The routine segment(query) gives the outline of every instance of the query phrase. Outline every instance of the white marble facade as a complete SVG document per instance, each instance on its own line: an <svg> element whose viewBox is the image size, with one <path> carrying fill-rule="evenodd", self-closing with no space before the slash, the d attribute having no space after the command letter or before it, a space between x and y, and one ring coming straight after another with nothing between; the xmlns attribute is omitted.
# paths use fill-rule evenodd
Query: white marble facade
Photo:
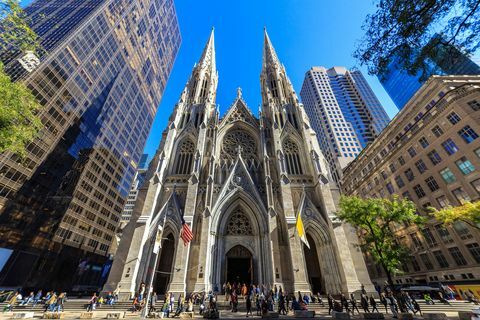
<svg viewBox="0 0 480 320"><path fill-rule="evenodd" d="M288 292L309 291L327 293L352 292L360 290L362 283L368 291L374 291L361 253L356 245L357 239L351 227L336 220L338 191L330 176L327 163L319 148L316 136L266 32L264 37L263 64L260 77L262 104L258 119L253 115L243 98L240 88L228 111L221 117L215 103L218 76L215 63L214 35L213 30L199 62L194 67L191 75L170 118L158 150L149 167L148 178L140 190L131 221L124 231L105 290L112 291L118 288L122 297L130 297L142 282L151 283L157 293L220 290L225 281L249 282L269 286L278 285ZM305 247L294 231L297 212L303 212L304 222L311 249ZM180 238L182 216L194 233L194 240L186 246Z"/></svg>

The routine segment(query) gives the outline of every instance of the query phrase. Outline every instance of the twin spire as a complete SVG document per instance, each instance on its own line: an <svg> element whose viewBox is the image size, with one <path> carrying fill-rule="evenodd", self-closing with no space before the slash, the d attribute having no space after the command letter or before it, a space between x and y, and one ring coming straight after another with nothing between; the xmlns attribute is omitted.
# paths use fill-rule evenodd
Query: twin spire
<svg viewBox="0 0 480 320"><path fill-rule="evenodd" d="M216 72L216 62L215 49L214 32L214 28L212 28L209 38L205 46L200 59L198 65L202 67L209 67L212 72ZM264 70L269 66L280 66L281 64L269 37L266 28L264 28L264 38L262 66L262 70Z"/></svg>

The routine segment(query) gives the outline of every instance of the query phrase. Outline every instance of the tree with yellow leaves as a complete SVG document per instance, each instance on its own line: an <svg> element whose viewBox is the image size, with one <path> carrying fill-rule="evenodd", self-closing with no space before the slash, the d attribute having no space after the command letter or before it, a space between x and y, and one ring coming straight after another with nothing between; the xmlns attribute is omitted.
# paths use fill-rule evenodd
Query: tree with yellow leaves
<svg viewBox="0 0 480 320"><path fill-rule="evenodd" d="M449 206L440 210L432 208L432 216L437 220L446 224L451 224L457 221L462 221L475 228L480 230L480 201L475 202L466 202L459 206L455 207Z"/></svg>

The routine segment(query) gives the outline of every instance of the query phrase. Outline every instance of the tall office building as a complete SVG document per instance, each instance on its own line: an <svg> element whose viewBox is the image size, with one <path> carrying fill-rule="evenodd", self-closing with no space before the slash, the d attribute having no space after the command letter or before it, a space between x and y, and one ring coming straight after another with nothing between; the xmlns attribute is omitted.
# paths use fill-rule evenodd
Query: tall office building
<svg viewBox="0 0 480 320"><path fill-rule="evenodd" d="M413 75L408 73L401 65L399 57L394 57L388 66L385 74L378 77L383 86L398 108L402 109L406 104L420 88L425 82L420 71ZM428 61L427 70L427 75L476 75L480 74L480 65L477 58L471 58L464 54L454 46L450 45L448 46L440 46L435 57ZM436 36L431 40L434 41Z"/></svg>
<svg viewBox="0 0 480 320"><path fill-rule="evenodd" d="M29 57L32 64L25 63L25 55L2 55L8 71L16 81L23 81L32 91L42 105L41 116L44 128L38 138L28 145L26 159L20 159L11 153L0 156L0 286L13 286L53 288L81 290L98 286L105 277L109 267L108 253L142 152L181 41L173 0L159 1L141 0L38 0L26 8L33 30L39 35L45 51L38 57Z"/></svg>
<svg viewBox="0 0 480 320"><path fill-rule="evenodd" d="M343 67L335 67L328 69L321 67L312 67L306 74L300 95L313 128L317 134L321 148L327 159L334 180L338 183L342 176L342 169L352 161L368 143L374 140L386 126L390 120L384 109L366 81L361 72L357 70L348 70Z"/></svg>

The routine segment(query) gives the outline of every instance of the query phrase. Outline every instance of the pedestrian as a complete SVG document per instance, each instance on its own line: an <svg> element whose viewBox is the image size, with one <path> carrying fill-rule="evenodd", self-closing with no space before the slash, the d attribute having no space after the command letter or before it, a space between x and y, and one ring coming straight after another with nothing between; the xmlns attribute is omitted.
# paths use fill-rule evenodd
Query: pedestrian
<svg viewBox="0 0 480 320"><path fill-rule="evenodd" d="M334 299L332 295L331 294L327 294L328 308L328 314L330 315L331 313L334 309Z"/></svg>
<svg viewBox="0 0 480 320"><path fill-rule="evenodd" d="M92 297L90 299L87 306L87 312L91 312L95 310L96 306L96 305L98 298L95 292Z"/></svg>
<svg viewBox="0 0 480 320"><path fill-rule="evenodd" d="M379 311L377 307L377 303L373 295L373 293L370 297L370 304L372 308L372 313L376 311L378 314L379 312Z"/></svg>
<svg viewBox="0 0 480 320"><path fill-rule="evenodd" d="M388 300L391 312L392 312L393 318L397 318L398 314L398 309L397 305L396 300L393 295L392 293L389 293L388 297L387 295L387 300Z"/></svg>
<svg viewBox="0 0 480 320"><path fill-rule="evenodd" d="M3 312L8 311L12 311L13 309L13 308L19 299L19 295L21 298L21 296L19 292L20 291L16 291L11 297L6 306L4 307Z"/></svg>
<svg viewBox="0 0 480 320"><path fill-rule="evenodd" d="M414 310L414 314L418 313L417 312L422 316L422 314L420 306L416 300L414 299L412 299L412 303Z"/></svg>
<svg viewBox="0 0 480 320"><path fill-rule="evenodd" d="M26 298L24 300L20 305L28 305L28 303L33 302L33 300L35 296L34 297L34 292L32 292L34 291L30 292L29 296Z"/></svg>
<svg viewBox="0 0 480 320"><path fill-rule="evenodd" d="M140 285L140 286L138 294L138 298L139 302L142 302L144 298L146 286L144 282L143 281Z"/></svg>
<svg viewBox="0 0 480 320"><path fill-rule="evenodd" d="M171 313L172 312L173 314L175 302L175 298L173 293L171 293L169 294L170 298L170 303L169 308Z"/></svg>
<svg viewBox="0 0 480 320"><path fill-rule="evenodd" d="M44 310L45 312L49 311L53 311L54 308L56 303L57 297L56 293L54 292L52 292L51 296L49 298L46 302L45 304L45 308Z"/></svg>
<svg viewBox="0 0 480 320"><path fill-rule="evenodd" d="M380 302L384 305L386 313L388 314L388 302L387 300L384 292L381 292L380 297Z"/></svg>
<svg viewBox="0 0 480 320"><path fill-rule="evenodd" d="M343 293L341 295L341 300L340 298L341 304L343 309L345 309L345 312L349 313L350 311L349 304L347 299Z"/></svg>
<svg viewBox="0 0 480 320"><path fill-rule="evenodd" d="M280 314L287 315L287 309L285 303L285 296L281 290L280 288L279 296L279 300L278 313Z"/></svg>
<svg viewBox="0 0 480 320"><path fill-rule="evenodd" d="M424 296L425 303L428 305L432 305L435 304L429 293L425 293Z"/></svg>
<svg viewBox="0 0 480 320"><path fill-rule="evenodd" d="M352 315L354 315L354 311L357 310L358 314L360 314L359 309L358 310L356 299L353 293L350 296L350 302L352 306L351 312L352 310Z"/></svg>
<svg viewBox="0 0 480 320"><path fill-rule="evenodd" d="M252 306L251 295L249 295L251 294L247 295L246 300L246 317L248 317L250 313L251 316L253 316L252 310Z"/></svg>
<svg viewBox="0 0 480 320"><path fill-rule="evenodd" d="M43 295L41 288L36 294L33 300L32 308L35 307L38 302L42 299L42 295Z"/></svg>
<svg viewBox="0 0 480 320"><path fill-rule="evenodd" d="M168 319L170 311L169 295L168 292L165 298L164 303L162 307L162 318L166 316Z"/></svg>
<svg viewBox="0 0 480 320"><path fill-rule="evenodd" d="M177 308L174 316L179 316L184 310L184 306L185 300L183 294L184 293L180 293L177 304Z"/></svg>
<svg viewBox="0 0 480 320"><path fill-rule="evenodd" d="M369 306L368 298L366 294L362 293L361 296L361 303L362 309L363 309L365 313L370 313Z"/></svg>
<svg viewBox="0 0 480 320"><path fill-rule="evenodd" d="M153 312L154 313L156 312L156 308L157 296L156 292L153 292L150 297L150 299L149 314Z"/></svg>
<svg viewBox="0 0 480 320"><path fill-rule="evenodd" d="M58 297L55 303L54 312L63 312L64 310L65 294L63 291Z"/></svg>

